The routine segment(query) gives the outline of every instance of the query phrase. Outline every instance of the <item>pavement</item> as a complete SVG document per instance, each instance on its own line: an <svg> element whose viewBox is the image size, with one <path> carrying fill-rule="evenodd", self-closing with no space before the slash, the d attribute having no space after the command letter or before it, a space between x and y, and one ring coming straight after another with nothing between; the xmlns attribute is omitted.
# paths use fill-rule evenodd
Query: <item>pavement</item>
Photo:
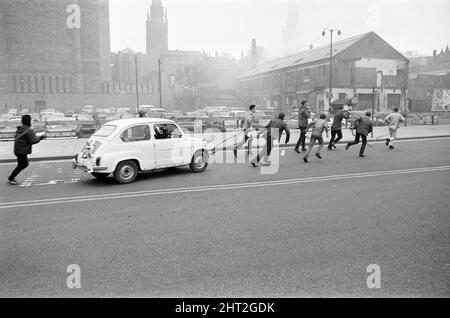
<svg viewBox="0 0 450 318"><path fill-rule="evenodd" d="M73 158L75 154L81 150L88 139L77 139L49 139L41 141L39 144L33 146L33 152L29 157L30 161L57 160ZM398 133L398 140L440 137L450 136L450 124L442 125L424 125L402 126ZM16 159L13 153L14 141L5 141L0 143L0 163L15 162ZM373 137L368 136L369 141L379 139L387 135L387 127L375 127ZM284 144L281 146L294 147L299 135L299 130L291 130L291 141L286 145ZM349 129L343 129L343 138L339 143L346 143L353 140L354 138ZM228 132L231 137L236 132ZM219 140L219 134L216 134L216 140ZM237 136L238 141L243 137ZM225 146L232 146L230 142ZM329 139L324 140L329 142Z"/></svg>
<svg viewBox="0 0 450 318"><path fill-rule="evenodd" d="M312 156L308 165L301 160L302 156L288 150L281 155L279 169L273 174L263 174L263 168L253 168L247 163L212 163L204 173L193 173L187 168L168 169L140 175L133 184L117 185L112 178L102 181L72 168L69 160L33 162L18 178L22 185L12 187L0 182L0 297L114 297L118 296L159 297L450 297L450 200L450 138L397 141L395 150L390 150L381 143L367 148L365 158L358 158L358 146L347 151L340 145L333 151L324 150L322 161ZM65 284L70 275L66 268L75 263L81 270L80 288L71 289ZM369 268L372 263L380 267L380 288L368 288ZM1 163L0 174L5 177L14 167L14 163Z"/></svg>

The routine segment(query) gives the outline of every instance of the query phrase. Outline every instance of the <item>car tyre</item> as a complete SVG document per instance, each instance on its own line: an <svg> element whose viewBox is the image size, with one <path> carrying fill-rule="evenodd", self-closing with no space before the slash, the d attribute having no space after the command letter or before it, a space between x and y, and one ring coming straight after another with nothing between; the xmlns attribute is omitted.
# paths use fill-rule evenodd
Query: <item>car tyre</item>
<svg viewBox="0 0 450 318"><path fill-rule="evenodd" d="M192 158L190 165L189 163L190 169L194 172L204 172L206 169L208 165L208 155L206 151L202 150L197 150L194 154Z"/></svg>
<svg viewBox="0 0 450 318"><path fill-rule="evenodd" d="M124 161L119 163L116 168L113 174L116 181L117 182L121 184L125 184L133 182L136 178L138 174L138 170L137 166L135 162L130 160L131 161Z"/></svg>
<svg viewBox="0 0 450 318"><path fill-rule="evenodd" d="M109 173L98 173L94 172L90 174L93 174L91 175L98 179L103 180L107 179L109 175Z"/></svg>

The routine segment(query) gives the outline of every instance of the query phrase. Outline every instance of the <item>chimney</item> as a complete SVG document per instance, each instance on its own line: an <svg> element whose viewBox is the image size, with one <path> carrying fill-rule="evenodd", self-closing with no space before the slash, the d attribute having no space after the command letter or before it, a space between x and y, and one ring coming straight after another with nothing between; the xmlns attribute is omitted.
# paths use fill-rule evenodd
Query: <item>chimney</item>
<svg viewBox="0 0 450 318"><path fill-rule="evenodd" d="M256 67L258 63L257 58L257 54L256 39L252 39L251 57L251 64L252 68L256 68Z"/></svg>

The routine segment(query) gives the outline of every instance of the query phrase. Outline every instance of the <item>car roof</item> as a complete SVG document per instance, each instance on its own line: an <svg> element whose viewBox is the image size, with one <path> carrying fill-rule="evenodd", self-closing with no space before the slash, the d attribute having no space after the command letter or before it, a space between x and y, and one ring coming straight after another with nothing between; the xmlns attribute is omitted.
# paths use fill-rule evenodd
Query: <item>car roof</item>
<svg viewBox="0 0 450 318"><path fill-rule="evenodd" d="M175 123L172 120L163 118L149 118L145 117L143 118L130 118L114 120L106 123L105 125L114 125L118 127L118 128L122 128L133 124L158 123Z"/></svg>

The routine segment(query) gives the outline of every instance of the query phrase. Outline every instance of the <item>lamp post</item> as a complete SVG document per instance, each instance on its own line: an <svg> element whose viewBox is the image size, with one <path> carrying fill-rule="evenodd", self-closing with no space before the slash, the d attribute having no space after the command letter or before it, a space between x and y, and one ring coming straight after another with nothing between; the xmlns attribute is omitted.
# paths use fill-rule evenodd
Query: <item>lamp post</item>
<svg viewBox="0 0 450 318"><path fill-rule="evenodd" d="M333 36L333 32L336 31L337 31L337 35L341 35L341 31L338 29L332 29L324 28L322 33L322 37L326 35L326 31L329 31L330 33L330 70L329 75L330 73L329 84L329 107L331 107L332 93L332 52Z"/></svg>
<svg viewBox="0 0 450 318"><path fill-rule="evenodd" d="M158 61L158 72L159 90L159 105L161 109L162 107L162 89L161 72L161 58L159 58Z"/></svg>
<svg viewBox="0 0 450 318"><path fill-rule="evenodd" d="M139 115L139 94L138 89L139 85L138 80L138 69L137 62L137 58L136 54L134 58L135 64L135 69L136 85L136 90L137 106L137 112Z"/></svg>

